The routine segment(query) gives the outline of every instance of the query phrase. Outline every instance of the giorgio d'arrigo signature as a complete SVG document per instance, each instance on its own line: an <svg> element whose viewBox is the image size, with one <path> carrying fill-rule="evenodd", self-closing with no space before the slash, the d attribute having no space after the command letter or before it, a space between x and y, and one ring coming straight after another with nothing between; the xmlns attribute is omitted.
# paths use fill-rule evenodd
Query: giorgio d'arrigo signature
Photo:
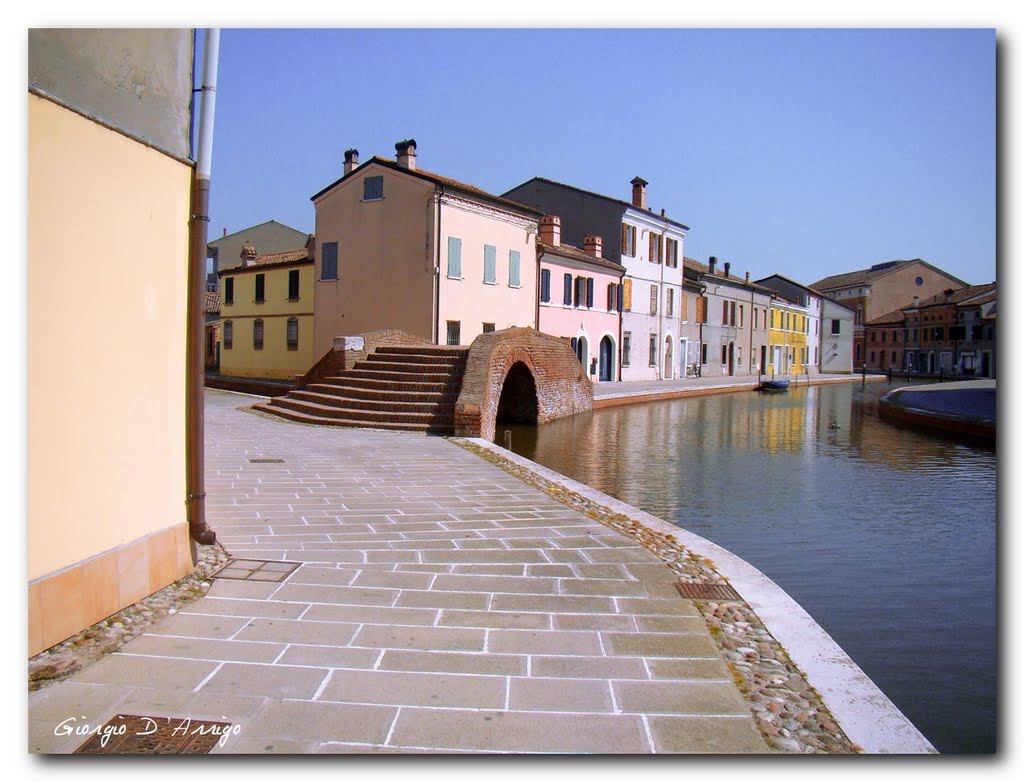
<svg viewBox="0 0 1024 782"><path fill-rule="evenodd" d="M171 736L203 735L218 736L218 744L222 746L227 738L240 732L240 725L227 723L195 722L189 718L149 717L136 717L132 727L122 721L120 724L90 725L83 714L81 717L70 717L58 723L54 729L54 736L99 736L101 746L105 747L112 736L125 736L131 730L132 735L139 736L153 735L163 726L169 727Z"/></svg>

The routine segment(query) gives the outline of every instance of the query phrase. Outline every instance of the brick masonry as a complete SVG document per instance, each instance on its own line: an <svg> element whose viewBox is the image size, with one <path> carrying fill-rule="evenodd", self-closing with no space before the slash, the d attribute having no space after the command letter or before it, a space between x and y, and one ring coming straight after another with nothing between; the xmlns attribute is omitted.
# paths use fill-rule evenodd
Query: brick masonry
<svg viewBox="0 0 1024 782"><path fill-rule="evenodd" d="M506 416L511 420L528 419L531 412L532 390L529 385L532 379L536 397L536 422L540 423L593 409L593 386L572 350L563 340L539 332L531 328L511 328L478 336L471 345L461 393L455 406L455 432L456 436L477 437L493 440L498 418ZM512 394L498 410L507 378Z"/></svg>

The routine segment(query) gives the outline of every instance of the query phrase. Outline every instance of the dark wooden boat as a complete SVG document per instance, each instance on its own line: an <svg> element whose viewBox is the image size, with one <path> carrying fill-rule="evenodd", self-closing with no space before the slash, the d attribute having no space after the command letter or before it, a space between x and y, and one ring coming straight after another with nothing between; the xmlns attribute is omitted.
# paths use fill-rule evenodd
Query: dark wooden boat
<svg viewBox="0 0 1024 782"><path fill-rule="evenodd" d="M773 379L762 381L758 388L761 391L772 393L780 393L788 391L791 382L787 379Z"/></svg>

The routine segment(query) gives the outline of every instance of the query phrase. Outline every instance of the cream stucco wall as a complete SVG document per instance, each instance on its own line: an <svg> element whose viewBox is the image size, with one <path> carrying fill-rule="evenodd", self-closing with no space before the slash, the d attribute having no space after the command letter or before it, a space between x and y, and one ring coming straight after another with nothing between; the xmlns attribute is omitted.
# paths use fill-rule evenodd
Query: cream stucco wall
<svg viewBox="0 0 1024 782"><path fill-rule="evenodd" d="M39 97L28 95L28 119L28 454L29 580L36 579L169 527L185 524L185 333L190 167Z"/></svg>
<svg viewBox="0 0 1024 782"><path fill-rule="evenodd" d="M496 331L515 326L536 328L537 267L536 258L536 221L495 213L493 209L456 198L444 198L441 209L441 247L439 313L439 342L445 343L447 321L457 321L461 323L460 344L469 345L483 330L483 323L494 323ZM449 278L447 260L449 237L461 238L461 279ZM494 284L484 282L484 266L485 244L496 248L496 273ZM513 250L520 253L520 283L517 288L509 284L509 253Z"/></svg>

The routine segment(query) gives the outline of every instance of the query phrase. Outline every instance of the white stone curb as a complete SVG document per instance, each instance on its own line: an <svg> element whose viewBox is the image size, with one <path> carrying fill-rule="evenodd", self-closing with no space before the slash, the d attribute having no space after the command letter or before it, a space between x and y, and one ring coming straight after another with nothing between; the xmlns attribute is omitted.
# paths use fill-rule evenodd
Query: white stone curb
<svg viewBox="0 0 1024 782"><path fill-rule="evenodd" d="M779 642L821 697L850 740L869 754L935 754L937 750L841 648L793 598L758 569L717 544L608 495L564 476L481 438L463 438L468 442L489 450L543 478L643 524L653 531L673 535L682 546L713 561L715 570L728 580Z"/></svg>

